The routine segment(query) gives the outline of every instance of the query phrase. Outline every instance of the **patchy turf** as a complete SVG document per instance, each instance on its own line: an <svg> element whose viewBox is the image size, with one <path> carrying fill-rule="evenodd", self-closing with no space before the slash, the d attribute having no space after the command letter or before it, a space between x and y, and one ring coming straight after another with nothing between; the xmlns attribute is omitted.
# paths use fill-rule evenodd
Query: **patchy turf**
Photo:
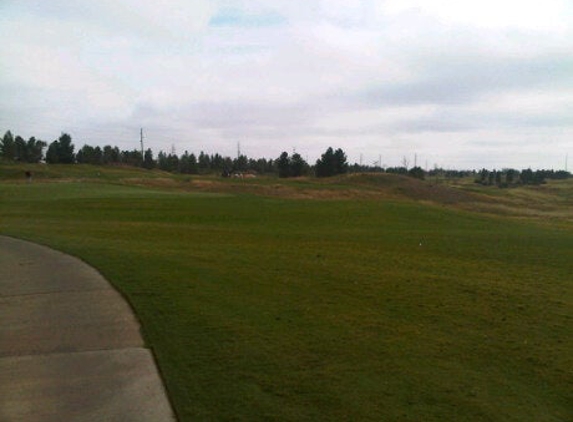
<svg viewBox="0 0 573 422"><path fill-rule="evenodd" d="M146 341L153 348L181 420L447 420L552 421L569 420L573 414L573 341L573 298L571 289L573 229L566 219L556 223L531 219L524 221L451 209L455 201L430 205L425 196L411 193L420 187L398 178L348 177L329 180L300 179L283 183L277 179L241 180L173 177L163 174L130 173L117 169L107 179L63 174L59 183L0 183L0 232L41 242L80 257L96 267L127 296L142 322ZM569 200L568 187L556 185L540 192ZM489 196L486 204L505 193L480 191L477 196ZM459 205L474 205L462 192ZM503 199L511 211L518 199Z"/></svg>
<svg viewBox="0 0 573 422"><path fill-rule="evenodd" d="M400 175L375 173L365 174L354 174L320 179L309 177L290 179L280 179L271 176L243 179L225 179L215 175L180 175L155 170L151 171L127 166L56 165L0 164L0 180L25 183L24 171L29 170L33 172L35 181L48 182L74 181L79 182L108 183L176 191L258 195L277 198L331 200L356 200L365 199L408 200L448 206L460 209L514 217L558 220L573 222L573 180L551 181L542 185L502 189L491 186L487 187L475 184L471 178L465 179L438 180L430 179L423 181Z"/></svg>

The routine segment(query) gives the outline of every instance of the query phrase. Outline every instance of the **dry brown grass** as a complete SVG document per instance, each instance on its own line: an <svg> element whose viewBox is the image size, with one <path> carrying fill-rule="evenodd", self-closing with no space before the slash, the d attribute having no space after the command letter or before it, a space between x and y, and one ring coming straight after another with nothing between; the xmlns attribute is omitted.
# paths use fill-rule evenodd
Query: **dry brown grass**
<svg viewBox="0 0 573 422"><path fill-rule="evenodd" d="M367 174L353 174L329 178L304 177L293 179L281 179L266 176L241 179L224 179L216 175L176 175L156 170L151 171L133 168L100 167L83 165L68 166L64 165L47 165L25 166L3 164L0 168L0 178L3 182L25 184L24 169L33 170L35 183L80 182L100 182L174 191L257 195L278 198L318 200L384 200L415 201L461 209L467 211L522 218L557 220L570 225L573 221L573 180L551 181L543 185L503 189L476 185L471 178L465 179L437 180L433 178L423 181L400 175L375 173Z"/></svg>
<svg viewBox="0 0 573 422"><path fill-rule="evenodd" d="M386 174L353 174L321 179L306 177L294 179L280 179L268 177L262 177L251 179L224 179L214 176L169 176L148 178L142 177L129 177L119 180L122 184L156 188L210 193L247 194L289 199L330 200L357 200L366 199L415 201L456 208L468 211L520 218L526 218L556 220L573 223L573 181L551 181L541 186L530 186L505 189L475 185L471 180L461 180L436 182L432 180L423 181L400 175Z"/></svg>

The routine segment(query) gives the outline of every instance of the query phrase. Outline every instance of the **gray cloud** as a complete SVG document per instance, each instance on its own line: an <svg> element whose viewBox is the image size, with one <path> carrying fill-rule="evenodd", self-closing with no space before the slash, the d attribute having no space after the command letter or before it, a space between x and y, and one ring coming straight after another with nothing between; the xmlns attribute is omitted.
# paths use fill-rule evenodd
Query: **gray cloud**
<svg viewBox="0 0 573 422"><path fill-rule="evenodd" d="M461 60L456 57L428 59L417 69L417 77L404 82L369 88L357 94L357 100L370 105L438 104L448 105L469 103L485 95L523 89L543 89L570 88L573 84L573 58L569 57L550 56L523 59L476 57Z"/></svg>
<svg viewBox="0 0 573 422"><path fill-rule="evenodd" d="M9 0L2 2L0 24L2 71L0 83L0 129L53 140L62 130L71 132L78 143L116 144L125 149L136 143L140 126L148 132L148 145L155 149L202 150L233 154L238 141L252 156L272 156L293 147L313 160L329 145L344 147L351 156L377 157L382 154L387 164L399 164L402 156L416 152L431 162L465 165L480 160L476 167L496 163L494 155L511 148L513 161L531 164L530 148L548 150L539 156L538 166L554 166L555 158L572 149L573 123L570 112L573 95L573 19L570 6L549 0L537 23L531 6L513 12L490 1L471 6L474 17L457 7L445 10L440 2L409 2L419 7L406 7L395 1L358 0L307 2L300 0L211 0L158 2L127 0L91 2Z"/></svg>

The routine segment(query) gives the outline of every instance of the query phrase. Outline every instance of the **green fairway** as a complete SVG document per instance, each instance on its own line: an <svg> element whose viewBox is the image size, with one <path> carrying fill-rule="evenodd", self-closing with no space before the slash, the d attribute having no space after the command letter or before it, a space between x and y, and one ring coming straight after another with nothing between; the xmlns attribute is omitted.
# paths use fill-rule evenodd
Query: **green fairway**
<svg viewBox="0 0 573 422"><path fill-rule="evenodd" d="M97 174L98 182L77 180L48 183L0 182L0 233L40 242L79 257L98 269L126 296L141 321L147 344L153 349L180 420L253 420L492 421L573 421L573 231L572 224L514 220L408 201L373 198L314 200L226 192L222 194L114 184L113 176Z"/></svg>

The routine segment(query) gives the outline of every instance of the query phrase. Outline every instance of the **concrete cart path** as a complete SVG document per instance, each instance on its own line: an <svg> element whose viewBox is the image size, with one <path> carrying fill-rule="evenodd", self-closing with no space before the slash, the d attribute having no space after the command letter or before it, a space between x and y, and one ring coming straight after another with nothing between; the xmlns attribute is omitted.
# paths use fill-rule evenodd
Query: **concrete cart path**
<svg viewBox="0 0 573 422"><path fill-rule="evenodd" d="M138 323L127 303L96 270L77 259L46 247L0 235L0 421L173 421L175 418L150 351L144 347Z"/></svg>

